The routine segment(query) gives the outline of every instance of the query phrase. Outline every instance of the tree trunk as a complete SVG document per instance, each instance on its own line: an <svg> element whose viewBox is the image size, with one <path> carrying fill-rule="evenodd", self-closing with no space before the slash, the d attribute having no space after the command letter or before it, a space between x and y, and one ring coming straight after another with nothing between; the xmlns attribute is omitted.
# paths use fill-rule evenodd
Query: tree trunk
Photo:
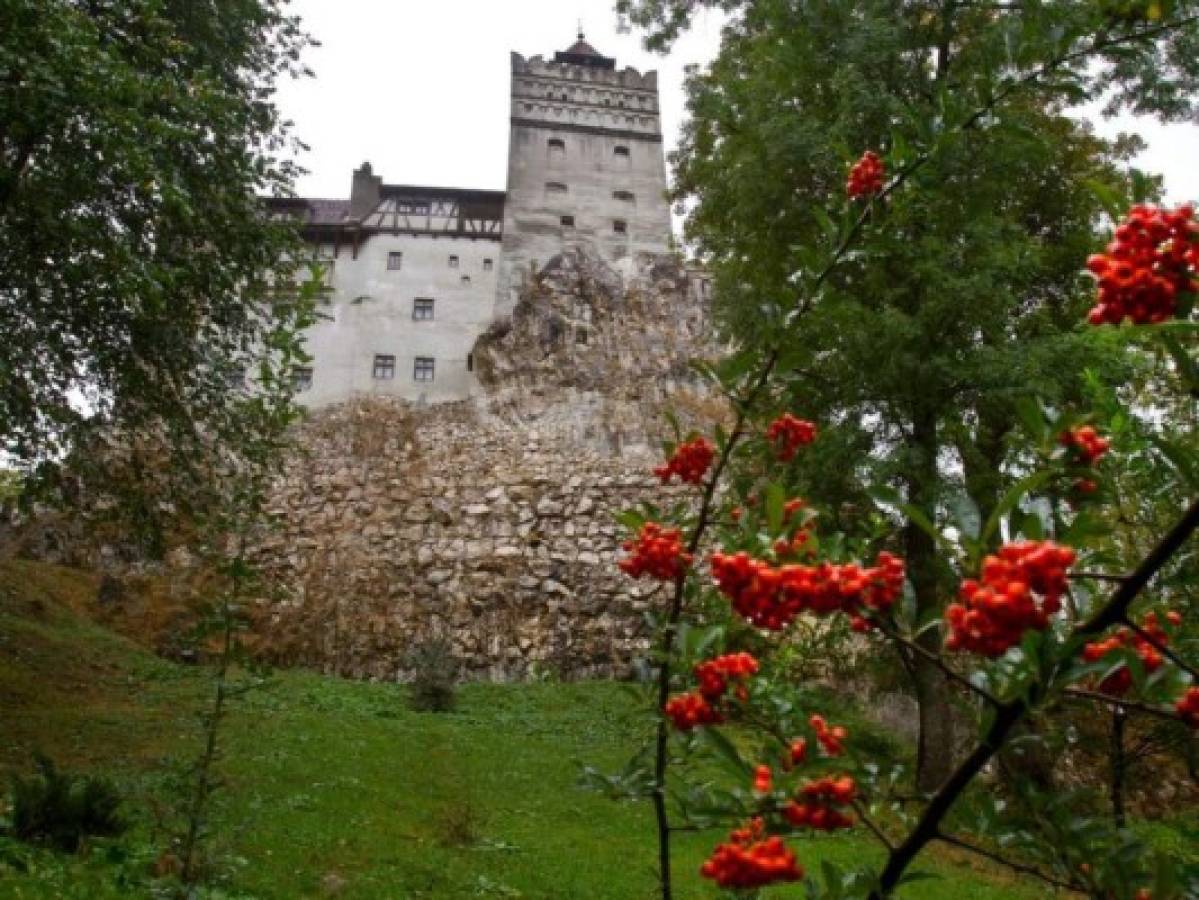
<svg viewBox="0 0 1199 900"><path fill-rule="evenodd" d="M919 710L919 728L916 767L917 790L933 793L948 777L953 769L953 712L946 678L939 669L921 655L915 655L912 666L913 686ZM937 480L937 437L935 412L930 408L917 408L914 415L911 446L912 461L908 476L908 503L922 511L929 522L935 522L935 503ZM905 525L904 540L907 569L916 598L918 617L939 608L936 546L933 537L910 519ZM927 631L918 639L925 648L934 654L942 651L937 631Z"/></svg>
<svg viewBox="0 0 1199 900"><path fill-rule="evenodd" d="M1126 767L1125 735L1126 713L1123 707L1115 706L1112 713L1110 795L1114 823L1119 828L1123 828L1126 823L1125 795Z"/></svg>

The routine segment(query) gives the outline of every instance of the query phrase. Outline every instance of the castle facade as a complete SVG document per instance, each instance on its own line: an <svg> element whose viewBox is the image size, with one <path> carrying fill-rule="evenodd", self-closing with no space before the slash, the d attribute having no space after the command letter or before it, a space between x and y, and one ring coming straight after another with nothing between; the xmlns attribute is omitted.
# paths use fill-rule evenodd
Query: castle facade
<svg viewBox="0 0 1199 900"><path fill-rule="evenodd" d="M322 320L306 334L310 363L294 372L299 402L316 408L362 395L384 395L431 403L465 399L477 391L473 347L486 329L510 316L525 284L543 265L575 244L586 243L616 269L631 271L640 256L669 252L671 233L656 73L616 68L615 60L601 55L580 36L578 42L549 60L512 53L510 139L506 192L388 184L366 164L353 173L349 199L288 198L269 201L274 214L297 218L326 274L329 301Z"/></svg>

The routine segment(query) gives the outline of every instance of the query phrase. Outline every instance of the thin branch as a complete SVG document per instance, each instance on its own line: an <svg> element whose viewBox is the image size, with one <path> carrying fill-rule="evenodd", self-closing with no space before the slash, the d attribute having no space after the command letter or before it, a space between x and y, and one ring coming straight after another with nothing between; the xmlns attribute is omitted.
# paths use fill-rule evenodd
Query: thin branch
<svg viewBox="0 0 1199 900"><path fill-rule="evenodd" d="M950 679L967 688L981 698L994 706L1001 706L1003 702L986 690L950 667L939 654L934 653L918 643L901 634L896 630L888 629L884 623L877 619L871 619L872 623L884 634L912 652L917 653L938 668Z"/></svg>
<svg viewBox="0 0 1199 900"><path fill-rule="evenodd" d="M1075 688L1066 688L1063 693L1067 698L1082 702L1094 702L1138 712L1155 717L1178 722L1178 715L1171 709L1115 697L1099 692Z"/></svg>
<svg viewBox="0 0 1199 900"><path fill-rule="evenodd" d="M1126 574L1119 574L1088 572L1081 572L1073 571L1068 573L1067 577L1076 580L1096 580L1120 583L1126 580L1129 576Z"/></svg>
<svg viewBox="0 0 1199 900"><path fill-rule="evenodd" d="M672 887L670 847L671 826L666 801L666 778L668 763L669 724L662 712L669 699L671 676L671 661L676 633L683 609L687 572L680 572L674 581L674 589L660 647L658 681L658 721L655 739L654 785L652 795L658 834L659 856L659 881L663 900L672 900ZM778 350L769 353L757 378L743 401L734 405L737 411L734 427L703 489L701 504L688 545L688 553L695 554L710 523L715 494L722 475L745 433L748 417L777 363Z"/></svg>
<svg viewBox="0 0 1199 900"><path fill-rule="evenodd" d="M851 802L852 807L859 817L862 822L886 848L889 852L894 850L894 845L878 824L874 822L868 814L863 803L856 799Z"/></svg>
<svg viewBox="0 0 1199 900"><path fill-rule="evenodd" d="M1083 885L1060 880L1044 872L1037 867L1010 860L995 852L957 837L940 832L934 838L941 842L974 854L1019 873L1035 877L1046 883L1061 889L1077 893L1085 893L1087 889Z"/></svg>
<svg viewBox="0 0 1199 900"><path fill-rule="evenodd" d="M1136 623L1126 614L1123 619L1123 624L1129 628L1144 641L1160 652L1181 669L1189 674L1195 682L1199 683L1199 671L1184 660L1164 643L1160 641Z"/></svg>

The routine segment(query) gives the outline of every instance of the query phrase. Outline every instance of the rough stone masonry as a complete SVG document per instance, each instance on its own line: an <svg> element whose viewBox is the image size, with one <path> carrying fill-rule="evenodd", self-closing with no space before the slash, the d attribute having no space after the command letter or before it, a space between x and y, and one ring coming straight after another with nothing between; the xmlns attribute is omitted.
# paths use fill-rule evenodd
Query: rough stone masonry
<svg viewBox="0 0 1199 900"><path fill-rule="evenodd" d="M688 361L709 352L706 309L699 297L689 296L687 273L672 257L645 255L623 276L594 252L578 246L554 258L531 280L509 320L484 334L473 349L484 393L473 400L427 407L381 398L351 402L313 414L301 429L301 452L290 462L270 505L281 526L260 541L259 562L289 593L288 600L261 606L262 651L275 660L353 677L392 679L406 677L409 649L430 635L450 639L468 677L510 680L546 672L562 677L622 675L646 648L645 612L661 600L650 582L633 583L615 567L625 533L614 514L663 492L649 470L659 455L663 410L670 406L686 422L723 414L694 374Z"/></svg>

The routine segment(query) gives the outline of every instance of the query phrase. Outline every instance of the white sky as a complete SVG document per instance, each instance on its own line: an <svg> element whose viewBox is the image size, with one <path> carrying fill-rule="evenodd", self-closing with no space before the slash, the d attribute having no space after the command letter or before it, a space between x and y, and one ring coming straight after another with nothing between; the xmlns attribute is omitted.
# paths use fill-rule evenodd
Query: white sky
<svg viewBox="0 0 1199 900"><path fill-rule="evenodd" d="M684 66L709 61L718 49L721 14L700 12L691 31L664 57L644 52L637 33L618 34L612 0L292 0L292 8L323 46L310 51L307 61L317 78L284 85L278 98L284 113L296 123L296 134L312 147L300 161L310 172L297 186L301 196L348 198L352 170L368 159L385 182L496 189L505 188L509 126L509 51L549 56L573 43L580 18L588 39L602 54L616 57L618 66L659 71L663 127L668 148L675 146L683 113ZM1169 201L1199 200L1199 127L1121 120L1097 123L1102 134L1138 129L1151 146L1137 164L1150 171L1165 174Z"/></svg>

